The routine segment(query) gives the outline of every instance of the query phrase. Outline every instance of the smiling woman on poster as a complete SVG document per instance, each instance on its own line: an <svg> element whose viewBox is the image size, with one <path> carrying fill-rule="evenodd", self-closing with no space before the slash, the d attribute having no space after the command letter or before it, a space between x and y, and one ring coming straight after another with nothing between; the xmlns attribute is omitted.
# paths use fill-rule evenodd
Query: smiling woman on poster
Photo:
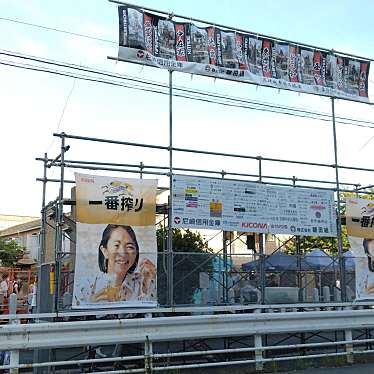
<svg viewBox="0 0 374 374"><path fill-rule="evenodd" d="M108 225L103 232L102 237L98 250L98 264L101 271L110 275L114 275L114 287L120 287L123 283L127 275L133 273L137 266L139 258L139 246L134 231L130 226L112 225Z"/></svg>
<svg viewBox="0 0 374 374"><path fill-rule="evenodd" d="M106 287L91 296L91 301L97 302L102 301L122 301L146 298L154 291L154 286L156 273L155 266L149 259L144 258L138 268L139 254L139 247L134 230L130 226L110 224L104 229L98 251L98 264L101 272L108 274L110 280Z"/></svg>
<svg viewBox="0 0 374 374"><path fill-rule="evenodd" d="M90 304L103 304L121 302L153 301L156 296L156 265L147 257L139 258L140 253L138 241L132 226L108 224L104 229L101 235L101 239L97 247L97 261L99 272L92 280L80 287L80 291L77 300L77 305Z"/></svg>

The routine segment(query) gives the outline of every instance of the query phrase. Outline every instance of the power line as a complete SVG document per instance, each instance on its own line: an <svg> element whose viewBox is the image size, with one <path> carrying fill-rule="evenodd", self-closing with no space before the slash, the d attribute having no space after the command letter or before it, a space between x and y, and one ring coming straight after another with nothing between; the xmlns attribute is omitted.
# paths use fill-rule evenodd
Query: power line
<svg viewBox="0 0 374 374"><path fill-rule="evenodd" d="M159 84L157 88L147 85L131 84L94 77L62 70L53 70L49 68L35 65L4 60L0 60L1 65L14 67L29 70L48 73L98 83L100 83L143 91L168 95L167 86L165 85ZM173 96L182 98L189 99L226 106L260 111L281 114L298 117L319 120L327 122L331 122L331 119L311 115L307 112L301 115L301 108L299 114L284 110L284 108L275 105L273 109L269 108L263 108L259 106L249 105L249 103L237 103L224 98L219 100L216 97L215 99L207 98L197 95L192 95L193 91L190 93L174 93ZM337 120L338 123L362 127L374 128L374 126L364 125L351 122L356 120L348 118L349 122L341 120Z"/></svg>
<svg viewBox="0 0 374 374"><path fill-rule="evenodd" d="M110 40L102 38L95 37L75 32L73 32L61 29L54 28L42 25L27 22L15 19L0 17L0 20L11 22L24 25L41 29L55 32L62 33L69 35L74 36L90 39L113 44L118 44L117 42Z"/></svg>
<svg viewBox="0 0 374 374"><path fill-rule="evenodd" d="M372 136L369 140L365 142L365 144L358 150L361 151L374 139L374 136Z"/></svg>
<svg viewBox="0 0 374 374"><path fill-rule="evenodd" d="M29 60L45 64L52 65L96 74L118 79L132 81L139 83L152 85L158 87L167 88L167 85L159 82L131 76L119 74L103 70L85 66L64 62L42 58L6 50L0 50L0 54L13 57ZM267 107L279 110L285 110L327 118L329 120L331 120L331 114L312 111L294 107L286 106L282 106L272 103L264 102L252 99L250 100L242 98L225 95L207 91L189 89L184 87L174 86L174 89L183 92L190 94L196 94L230 101L239 102L247 104L256 105L263 107ZM367 124L374 124L373 122L362 120L337 116L336 119L358 123Z"/></svg>
<svg viewBox="0 0 374 374"><path fill-rule="evenodd" d="M137 78L132 76L128 76L80 65L37 57L11 51L0 50L0 54L13 57L39 62L44 64L57 66L96 74L118 79L133 81L138 83L150 85L158 87L167 88L167 85L159 82ZM267 107L279 110L283 110L295 112L299 112L305 114L309 114L313 116L324 117L331 121L331 114L309 111L303 109L287 106L280 106L273 103L263 102L256 100L250 100L221 94L198 90L193 90L183 87L174 86L174 89L183 92L190 94L194 94L231 101L254 105L262 107ZM373 122L337 116L336 119L358 123L373 124Z"/></svg>
<svg viewBox="0 0 374 374"><path fill-rule="evenodd" d="M169 94L165 91L155 90L157 89L136 85L131 85L108 80L100 79L80 74L75 74L68 71L56 70L30 64L18 63L11 61L2 61L1 64L4 65L36 71L49 73L57 75L75 78L82 80L106 84L140 90L148 92L157 93L166 95ZM321 118L307 114L305 115L285 111L280 107L274 109L274 110L258 107L230 102L207 99L203 97L195 96L188 94L174 94L174 96L184 98L205 102L240 108L256 110L266 112L289 115L304 118L309 118L328 122L331 120L327 118ZM372 127L339 120L338 123L363 127L374 128ZM350 121L354 121L354 119L350 119Z"/></svg>
<svg viewBox="0 0 374 374"><path fill-rule="evenodd" d="M71 96L75 87L76 81L77 78L74 78L72 86L65 100L64 104L59 120L57 128L55 132L58 132L62 123L65 113L67 107ZM55 137L51 142L47 149L47 153L55 141Z"/></svg>

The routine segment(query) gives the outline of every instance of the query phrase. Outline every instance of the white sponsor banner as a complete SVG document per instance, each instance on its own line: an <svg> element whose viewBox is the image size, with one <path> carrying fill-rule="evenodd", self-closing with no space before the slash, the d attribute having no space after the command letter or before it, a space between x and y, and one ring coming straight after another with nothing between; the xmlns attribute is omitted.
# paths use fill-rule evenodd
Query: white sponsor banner
<svg viewBox="0 0 374 374"><path fill-rule="evenodd" d="M363 300L374 299L374 239L354 237L348 236L351 248L351 250L355 260L355 268L356 290L356 300Z"/></svg>
<svg viewBox="0 0 374 374"><path fill-rule="evenodd" d="M230 231L257 232L268 233L331 237L336 236L336 218L334 204L334 195L332 191L313 189L271 186L259 183L178 175L173 175L173 194L172 217L173 227L183 227L203 229L216 229Z"/></svg>

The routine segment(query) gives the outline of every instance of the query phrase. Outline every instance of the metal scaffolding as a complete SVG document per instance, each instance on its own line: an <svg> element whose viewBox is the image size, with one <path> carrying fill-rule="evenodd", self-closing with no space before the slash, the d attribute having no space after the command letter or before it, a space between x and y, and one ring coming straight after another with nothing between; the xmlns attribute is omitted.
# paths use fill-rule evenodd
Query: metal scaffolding
<svg viewBox="0 0 374 374"><path fill-rule="evenodd" d="M64 186L75 182L65 178L65 169L76 169L121 172L126 174L137 173L141 178L145 175L155 175L169 178L169 182L165 189L169 189L169 197L166 214L167 222L167 241L166 250L162 255L166 265L166 283L167 301L164 305L175 306L174 287L174 278L173 274L176 254L172 247L172 223L170 219L173 194L172 176L177 174L207 176L213 178L221 178L262 183L270 185L291 186L295 188L315 188L334 191L336 195L336 206L338 242L339 276L342 292L342 301L348 300L345 293L346 287L344 260L341 236L342 219L340 214L341 206L340 192L350 192L358 195L362 193L372 193L356 182L339 182L339 169L359 170L365 172L373 172L374 169L361 168L353 166L338 165L334 102L332 97L332 117L334 148L334 164L328 164L309 162L298 160L279 159L241 154L237 154L173 147L172 71L169 75L170 94L169 99L169 145L165 146L153 144L146 144L61 133L55 133L54 136L60 138L60 154L54 158L48 158L46 153L43 158L36 159L43 162L43 178L36 179L43 182L41 245L41 255L40 259L43 263L46 246L45 237L47 221L47 210L53 206L55 223L55 295L54 310L59 311L61 302L60 298L61 262L66 253L63 247L63 239L66 235L64 228L67 218L63 211L65 205L74 206L74 199L66 199L64 193ZM136 148L167 152L169 156L169 165L147 165L141 161L137 164L106 163L101 161L80 160L68 159L67 154L71 146L65 144L69 141L90 142L122 145ZM189 168L178 168L173 165L173 158L175 153L190 153L239 159L257 160L258 164L257 170L250 173L239 173L230 171ZM325 180L298 178L297 176L276 176L263 174L264 163L281 163L314 166L320 168L331 168L335 170L335 180ZM218 281L222 286L222 296L220 303L228 304L228 290L234 286L228 282L229 264L233 255L228 249L233 239L228 240L223 232L222 250L210 255L210 259L222 255L224 266L222 276ZM258 275L258 285L261 292L261 303L265 302L264 298L266 283L266 273L264 265L266 259L264 234L259 234L259 251L257 255L260 260L260 270ZM46 190L48 182L54 182L59 184L59 191L57 199L46 205ZM48 178L47 171L53 167L60 169L60 178ZM300 237L296 236L297 259L299 266L301 266ZM298 275L298 286L301 285L300 275L301 267Z"/></svg>
<svg viewBox="0 0 374 374"><path fill-rule="evenodd" d="M363 187L357 182L340 182L339 170L350 170L374 173L374 169L364 168L353 166L339 165L335 110L335 97L331 97L331 117L334 154L334 164L272 158L257 155L239 154L175 147L173 140L174 117L173 106L174 95L173 90L173 70L168 70L168 83L163 85L168 91L168 133L164 136L169 140L167 145L150 144L99 138L62 133L54 134L60 141L60 154L52 160L46 154L37 160L42 161L44 166L43 178L36 179L43 182L41 246L41 264L45 259L46 241L47 209L54 209L55 235L54 255L55 277L55 311L59 310L61 263L66 254L63 245L67 217L64 213L64 205L75 205L74 198L66 199L64 193L64 185L75 182L65 178L65 169L72 169L106 171L129 174L137 173L141 179L146 175L154 175L168 178L168 183L164 188L169 190L168 203L160 209L165 216L167 237L165 250L161 253L166 281L166 300L164 304L172 307L176 305L174 288L176 253L173 249L172 209L173 205L173 176L180 174L254 182L270 185L289 186L296 188L311 188L335 191L336 209L337 248L339 265L338 270L342 300L347 301L346 288L347 282L342 237L341 192L350 192L358 195L373 192L367 190L370 186ZM114 144L143 150L148 149L154 152L162 151L168 154L168 163L161 165L147 165L140 159L138 164L127 164L110 162L68 159L66 154L70 147L67 141L75 141ZM231 170L216 170L176 167L175 162L175 154L194 155L229 158L235 160L251 160L257 162L257 170L239 173ZM276 163L333 169L335 173L335 180L299 178L295 175L279 176L263 174L264 163ZM222 232L222 250L215 253L207 253L208 258L197 262L204 264L218 256L222 256L223 268L217 281L222 289L219 303L229 304L229 290L234 286L228 282L232 255L231 245L237 238L228 237L227 232ZM258 234L258 250L252 257L258 256L260 265L257 280L261 296L260 303L265 303L266 274L265 263L268 256L265 252L265 234ZM300 290L303 286L301 240L300 236L295 236L295 242L298 272L296 283ZM47 182L59 183L58 197L53 203L46 204L46 192ZM174 17L208 24L205 21L143 7L142 9L165 15L170 19ZM52 167L60 168L60 175L58 179L48 178L47 170ZM108 0L112 3L133 6L128 3L115 0ZM108 59L119 61L119 58L108 56ZM191 274L187 272L181 279L188 278ZM316 47L304 44L298 44L304 47ZM200 269L200 264L196 264L196 270ZM215 25L226 29L225 25ZM74 213L70 218L74 222ZM237 29L236 31L248 31ZM269 37L275 40L281 39ZM288 40L281 40L288 43Z"/></svg>

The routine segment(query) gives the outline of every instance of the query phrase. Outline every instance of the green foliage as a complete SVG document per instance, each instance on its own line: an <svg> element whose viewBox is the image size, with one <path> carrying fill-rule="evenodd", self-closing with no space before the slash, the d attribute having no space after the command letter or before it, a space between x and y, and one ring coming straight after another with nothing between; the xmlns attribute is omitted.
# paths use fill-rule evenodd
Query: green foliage
<svg viewBox="0 0 374 374"><path fill-rule="evenodd" d="M173 229L173 237L172 241L174 256L173 254L174 272L173 284L174 286L174 300L175 304L189 304L193 303L193 296L194 292L199 286L199 273L212 271L212 262L213 256L209 248L208 244L203 238L200 233L193 232L188 230ZM168 259L166 254L167 242L167 229L161 228L157 230L157 243L159 255L158 258L158 298L161 305L166 303L166 291L167 283L166 278Z"/></svg>
<svg viewBox="0 0 374 374"><path fill-rule="evenodd" d="M196 233L188 230L183 231L179 229L173 229L173 237L172 244L174 252L194 252L201 253L209 251L209 247L207 243L203 238L200 233ZM158 251L162 252L164 247L166 250L167 229L163 228L159 228L157 231L157 243Z"/></svg>
<svg viewBox="0 0 374 374"><path fill-rule="evenodd" d="M17 266L16 265L17 261L22 258L25 249L16 242L17 241L12 240L8 240L0 239L0 258L2 266L9 267Z"/></svg>

